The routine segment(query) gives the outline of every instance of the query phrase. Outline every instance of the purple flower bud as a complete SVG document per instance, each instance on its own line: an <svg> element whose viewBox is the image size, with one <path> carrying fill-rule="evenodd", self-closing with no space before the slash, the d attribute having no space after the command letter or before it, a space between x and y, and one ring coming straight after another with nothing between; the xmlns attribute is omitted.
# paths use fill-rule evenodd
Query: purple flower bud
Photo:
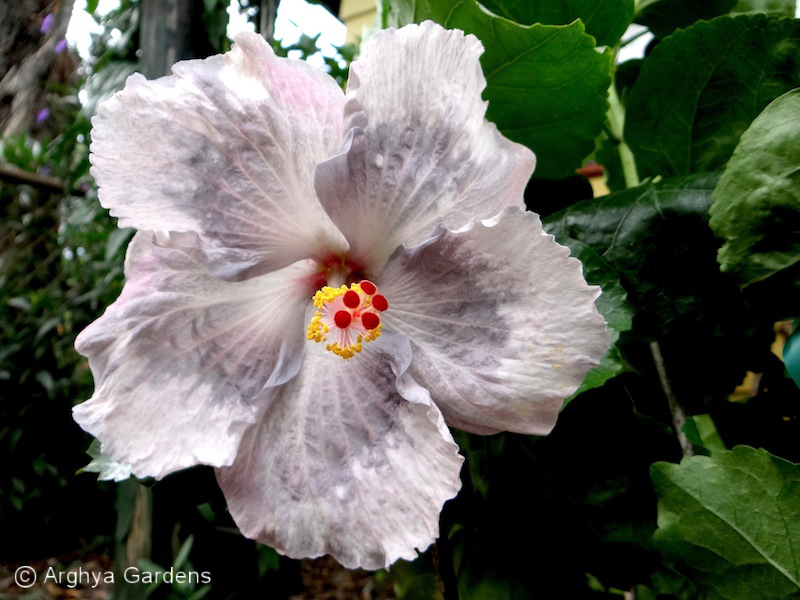
<svg viewBox="0 0 800 600"><path fill-rule="evenodd" d="M40 26L40 33L45 34L52 26L53 22L53 18L52 14L48 13L44 18Z"/></svg>
<svg viewBox="0 0 800 600"><path fill-rule="evenodd" d="M50 110L47 108L41 108L37 113L36 120L37 124L41 124L49 118L50 114Z"/></svg>
<svg viewBox="0 0 800 600"><path fill-rule="evenodd" d="M57 43L54 49L55 54L59 54L63 52L67 49L67 43L66 39L62 39L57 42Z"/></svg>

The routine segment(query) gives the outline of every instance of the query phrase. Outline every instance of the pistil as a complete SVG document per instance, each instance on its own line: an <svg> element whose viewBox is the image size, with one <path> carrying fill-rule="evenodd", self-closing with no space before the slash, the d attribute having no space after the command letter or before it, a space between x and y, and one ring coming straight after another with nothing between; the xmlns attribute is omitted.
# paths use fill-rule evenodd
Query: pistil
<svg viewBox="0 0 800 600"><path fill-rule="evenodd" d="M318 343L326 341L326 349L346 359L351 358L362 350L364 343L373 341L381 335L381 319L379 313L388 309L388 300L382 295L378 294L377 286L366 280L348 286L335 287L325 286L314 294L313 302L317 309L308 327L307 338Z"/></svg>

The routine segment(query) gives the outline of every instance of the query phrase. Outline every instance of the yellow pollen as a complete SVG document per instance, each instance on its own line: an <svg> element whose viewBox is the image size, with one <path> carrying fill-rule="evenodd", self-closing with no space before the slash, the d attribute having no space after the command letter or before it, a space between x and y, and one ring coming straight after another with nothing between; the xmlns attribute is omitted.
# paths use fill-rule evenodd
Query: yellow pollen
<svg viewBox="0 0 800 600"><path fill-rule="evenodd" d="M372 315L368 319L376 320L377 313L371 306L371 296L365 293L357 282L349 286L343 285L337 288L325 286L314 294L313 301L316 310L307 328L307 339L318 343L327 342L324 348L347 360L362 351L364 343L370 342L380 337L382 326L380 322L372 329L368 329L362 322L362 318L367 312ZM360 299L357 307L347 306L343 297L350 290L355 291ZM336 313L347 312L351 318L347 322L347 315L343 315L344 321L336 321Z"/></svg>

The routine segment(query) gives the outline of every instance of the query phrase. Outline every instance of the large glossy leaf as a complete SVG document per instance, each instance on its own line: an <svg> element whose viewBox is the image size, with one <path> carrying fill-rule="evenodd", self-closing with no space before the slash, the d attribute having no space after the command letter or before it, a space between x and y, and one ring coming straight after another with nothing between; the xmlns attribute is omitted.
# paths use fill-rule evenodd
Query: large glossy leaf
<svg viewBox="0 0 800 600"><path fill-rule="evenodd" d="M571 400L587 390L602 386L605 382L627 369L627 365L622 359L616 346L617 341L622 333L632 328L633 310L627 299L627 295L620 282L619 273L588 244L575 239L562 236L557 240L570 248L572 255L582 261L586 282L602 287L602 292L595 305L606 320L612 339L612 344L605 356L601 360L600 364L589 371L579 389L565 402L565 406Z"/></svg>
<svg viewBox="0 0 800 600"><path fill-rule="evenodd" d="M667 38L646 58L628 99L624 137L635 153L640 175L663 175L684 174L722 168L730 157L742 133L767 104L780 95L800 85L800 21L756 15L735 17L723 16L708 22L700 22Z"/></svg>
<svg viewBox="0 0 800 600"><path fill-rule="evenodd" d="M642 0L639 4L635 21L648 27L653 34L658 38L666 37L679 28L685 28L702 19L707 20L728 13L736 4L738 0Z"/></svg>
<svg viewBox="0 0 800 600"><path fill-rule="evenodd" d="M744 300L734 277L720 271L716 258L719 242L708 226L708 211L718 176L713 173L671 178L655 184L646 184L607 196L577 203L545 219L545 228L567 244L574 238L591 247L617 275L635 312L634 329L638 335L652 336L659 340L677 393L699 402L725 398L759 357L760 348L768 348L772 324L761 322L769 318L751 310ZM626 358L637 368L653 368L648 350L628 352L623 346Z"/></svg>
<svg viewBox="0 0 800 600"><path fill-rule="evenodd" d="M598 45L614 45L626 30L632 19L634 11L634 0L481 0L481 4L496 14L526 26L536 23L552 25L568 24L580 18L586 27L586 32L595 37Z"/></svg>
<svg viewBox="0 0 800 600"><path fill-rule="evenodd" d="M800 597L800 507L800 466L747 446L738 446L731 451L713 453L712 457L685 457L681 464L655 463L650 472L659 498L657 544L670 556L680 559L699 575L697 581L711 597L732 600L772 600Z"/></svg>
<svg viewBox="0 0 800 600"><path fill-rule="evenodd" d="M718 259L723 270L735 272L743 285L759 281L800 262L800 90L793 90L773 101L756 119L743 135L715 190L710 223L716 234L726 240L719 252Z"/></svg>
<svg viewBox="0 0 800 600"><path fill-rule="evenodd" d="M796 8L796 0L739 0L731 12L735 14L754 13L763 13L781 16L794 17Z"/></svg>
<svg viewBox="0 0 800 600"><path fill-rule="evenodd" d="M585 33L583 25L579 22L564 26L533 25L525 26L488 14L473 0L393 0L384 20L389 25L399 25L431 19L449 28L460 29L479 38L486 49L480 61L488 84L483 97L489 102L487 118L495 123L505 136L532 149L537 155L536 176L555 179L571 175L585 157L592 152L595 138L602 129L608 105L606 98L611 79L611 55L598 53L593 38Z"/></svg>
<svg viewBox="0 0 800 600"><path fill-rule="evenodd" d="M578 203L545 219L545 228L561 240L576 239L590 246L609 264L619 272L633 304L663 318L665 326L673 317L696 312L702 300L702 290L708 282L708 272L717 266L713 263L701 266L704 261L703 253L713 257L713 237L707 227L707 212L711 202L711 194L718 179L717 174L702 174L695 176L669 179L657 184L646 184L607 196Z"/></svg>

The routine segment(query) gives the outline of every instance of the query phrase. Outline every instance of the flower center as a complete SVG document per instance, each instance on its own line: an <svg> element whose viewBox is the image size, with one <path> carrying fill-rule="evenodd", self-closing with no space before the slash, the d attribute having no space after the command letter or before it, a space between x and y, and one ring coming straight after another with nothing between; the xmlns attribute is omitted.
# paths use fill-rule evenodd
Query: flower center
<svg viewBox="0 0 800 600"><path fill-rule="evenodd" d="M307 328L307 339L317 342L328 342L325 348L347 360L362 350L363 343L373 341L381 335L381 319L379 313L388 309L388 301L383 295L379 294L376 286L371 281L363 280L361 282L337 288L326 286L317 291L313 298L314 305L317 309Z"/></svg>

